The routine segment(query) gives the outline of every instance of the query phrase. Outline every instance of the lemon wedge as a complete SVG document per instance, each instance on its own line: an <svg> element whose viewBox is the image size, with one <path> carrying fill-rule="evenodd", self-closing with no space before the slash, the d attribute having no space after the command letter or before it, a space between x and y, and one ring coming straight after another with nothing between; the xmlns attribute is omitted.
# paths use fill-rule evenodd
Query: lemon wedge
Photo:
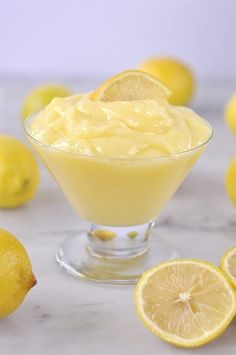
<svg viewBox="0 0 236 355"><path fill-rule="evenodd" d="M103 83L96 91L92 93L91 98L92 100L109 102L112 101L128 101L150 99L158 100L161 98L167 99L172 93L157 79L153 76L149 74L139 70L128 70L114 76Z"/></svg>
<svg viewBox="0 0 236 355"><path fill-rule="evenodd" d="M225 273L235 288L236 288L236 246L235 246L231 248L222 256L220 263L220 267Z"/></svg>
<svg viewBox="0 0 236 355"><path fill-rule="evenodd" d="M197 347L206 343L219 336L226 328L236 314L236 294L232 286L221 270L210 263L204 261L192 259L178 259L160 264L144 273L136 286L135 295L136 308L139 316L146 326L157 335L164 340L175 345L188 348Z"/></svg>

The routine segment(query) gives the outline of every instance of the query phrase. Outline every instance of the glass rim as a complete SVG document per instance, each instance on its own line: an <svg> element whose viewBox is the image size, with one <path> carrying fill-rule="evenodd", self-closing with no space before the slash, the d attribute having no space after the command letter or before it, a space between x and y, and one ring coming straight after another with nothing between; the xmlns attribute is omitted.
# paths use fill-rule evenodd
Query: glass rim
<svg viewBox="0 0 236 355"><path fill-rule="evenodd" d="M202 118L200 119L207 125L210 130L210 134L208 138L204 142L197 146L187 150L175 153L153 156L149 157L131 158L106 158L98 157L90 155L67 151L63 149L56 148L49 145L38 140L32 136L27 128L28 123L37 116L38 112L28 116L24 121L23 128L24 126L24 131L28 139L32 140L35 144L39 145L44 148L58 153L62 153L68 155L79 158L85 158L94 160L98 161L109 162L137 162L155 160L164 160L170 158L178 158L184 155L187 155L193 153L201 148L208 145L212 139L213 135L213 131L212 127L208 121Z"/></svg>

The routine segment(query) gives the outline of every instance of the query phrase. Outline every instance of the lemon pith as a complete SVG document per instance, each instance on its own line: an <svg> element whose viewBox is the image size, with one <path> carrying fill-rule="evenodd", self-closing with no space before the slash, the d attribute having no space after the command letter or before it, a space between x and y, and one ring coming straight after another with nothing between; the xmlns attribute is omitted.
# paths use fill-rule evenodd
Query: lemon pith
<svg viewBox="0 0 236 355"><path fill-rule="evenodd" d="M176 260L165 262L144 273L137 285L135 293L135 299L136 307L139 317L150 330L164 340L175 345L183 347L196 347L204 344L214 339L221 334L236 314L236 296L235 292L222 271L213 265L207 262L193 259L176 259Z"/></svg>
<svg viewBox="0 0 236 355"><path fill-rule="evenodd" d="M234 287L236 288L236 246L230 248L222 257L220 261L220 266L221 270L225 273Z"/></svg>

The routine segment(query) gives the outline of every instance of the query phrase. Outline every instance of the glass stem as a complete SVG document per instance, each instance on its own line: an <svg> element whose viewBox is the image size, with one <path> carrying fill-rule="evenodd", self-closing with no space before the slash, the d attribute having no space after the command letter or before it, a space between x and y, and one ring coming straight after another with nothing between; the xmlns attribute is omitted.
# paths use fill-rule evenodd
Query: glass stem
<svg viewBox="0 0 236 355"><path fill-rule="evenodd" d="M100 225L91 225L91 228L88 234L88 241L87 248L90 254L94 256L99 257L113 259L124 259L136 257L141 255L147 252L149 245L150 233L155 224L154 221L146 224L136 226L124 227L111 227Z"/></svg>

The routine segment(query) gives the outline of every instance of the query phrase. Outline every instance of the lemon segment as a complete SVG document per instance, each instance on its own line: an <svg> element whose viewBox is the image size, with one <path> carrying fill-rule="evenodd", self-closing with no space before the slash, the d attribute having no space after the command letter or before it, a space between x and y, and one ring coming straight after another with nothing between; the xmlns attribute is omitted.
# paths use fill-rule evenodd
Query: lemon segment
<svg viewBox="0 0 236 355"><path fill-rule="evenodd" d="M140 64L139 68L144 71L154 76L162 82L173 93L169 98L169 102L175 105L186 105L191 99L194 91L195 83L194 77L192 72L185 63L182 62L173 58L151 58Z"/></svg>
<svg viewBox="0 0 236 355"><path fill-rule="evenodd" d="M226 175L225 178L225 186L227 194L229 198L235 207L236 207L236 156L230 163L227 169Z"/></svg>
<svg viewBox="0 0 236 355"><path fill-rule="evenodd" d="M97 101L103 101L107 102L116 101L130 101L137 100L154 99L158 100L161 98L168 98L172 93L158 80L153 76L149 74L139 70L128 70L114 76L103 83L96 91L91 94L91 99Z"/></svg>
<svg viewBox="0 0 236 355"><path fill-rule="evenodd" d="M235 246L231 248L222 256L220 263L220 266L221 270L225 273L235 288L236 288L236 246Z"/></svg>
<svg viewBox="0 0 236 355"><path fill-rule="evenodd" d="M232 320L236 313L236 295L234 290L222 271L210 263L204 261L192 259L175 259L158 265L152 269L145 272L137 284L135 292L135 300L137 312L140 318L149 329L164 340L175 345L188 348L200 346L212 340L220 335Z"/></svg>

